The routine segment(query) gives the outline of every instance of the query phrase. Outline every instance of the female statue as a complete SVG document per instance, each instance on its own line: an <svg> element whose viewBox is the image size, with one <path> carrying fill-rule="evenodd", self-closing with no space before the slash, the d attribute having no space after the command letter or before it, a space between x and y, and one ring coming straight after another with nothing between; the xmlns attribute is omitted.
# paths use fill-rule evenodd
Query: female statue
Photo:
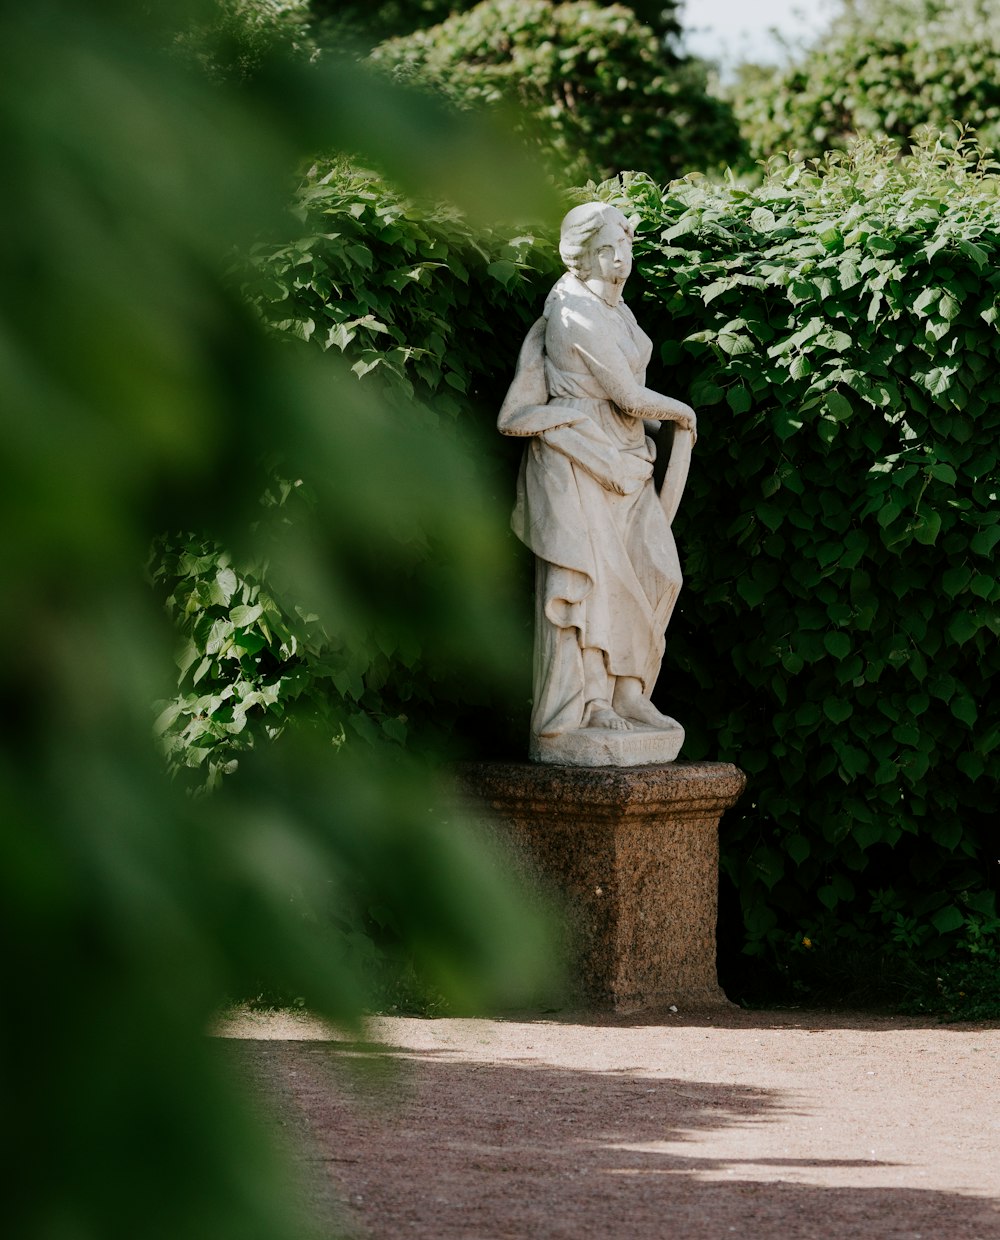
<svg viewBox="0 0 1000 1240"><path fill-rule="evenodd" d="M537 566L532 757L545 761L600 765L672 760L683 738L683 730L649 701L664 650L664 634L682 583L671 526L685 479L696 427L695 413L688 405L644 387L651 343L620 296L632 266L632 228L622 212L596 201L572 209L562 222L559 251L567 269L548 295L542 316L528 333L497 424L503 434L528 437L512 520L513 531L535 553ZM653 485L654 442L647 433L665 420L678 427L661 493ZM670 734L668 758L650 739L650 732Z"/></svg>

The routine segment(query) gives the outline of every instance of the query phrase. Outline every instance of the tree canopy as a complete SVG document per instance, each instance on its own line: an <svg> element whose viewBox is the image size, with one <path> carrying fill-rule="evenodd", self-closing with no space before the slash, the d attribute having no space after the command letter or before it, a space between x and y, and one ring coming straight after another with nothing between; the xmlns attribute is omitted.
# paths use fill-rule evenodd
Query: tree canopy
<svg viewBox="0 0 1000 1240"><path fill-rule="evenodd" d="M640 22L631 8L580 0L554 5L545 0L485 0L467 12L455 14L439 25L382 43L372 54L374 62L391 70L397 79L422 83L466 108L498 108L567 183L601 180L627 170L641 170L663 182L696 169L720 169L739 158L743 148L730 107L709 93L705 65L672 52L654 30Z"/></svg>

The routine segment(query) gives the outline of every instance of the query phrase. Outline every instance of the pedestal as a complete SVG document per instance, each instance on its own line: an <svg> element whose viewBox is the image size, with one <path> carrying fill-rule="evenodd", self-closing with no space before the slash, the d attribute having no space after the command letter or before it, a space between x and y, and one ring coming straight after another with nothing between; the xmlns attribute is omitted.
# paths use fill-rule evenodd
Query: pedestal
<svg viewBox="0 0 1000 1240"><path fill-rule="evenodd" d="M718 826L722 813L738 799L746 778L735 765L718 763L675 763L629 768L586 768L528 763L474 763L459 767L458 778L467 814L487 832L528 878L555 895L564 915L566 955L575 999L591 1006L629 1012L675 1005L689 1009L727 1005L716 973L716 930L718 883Z"/></svg>

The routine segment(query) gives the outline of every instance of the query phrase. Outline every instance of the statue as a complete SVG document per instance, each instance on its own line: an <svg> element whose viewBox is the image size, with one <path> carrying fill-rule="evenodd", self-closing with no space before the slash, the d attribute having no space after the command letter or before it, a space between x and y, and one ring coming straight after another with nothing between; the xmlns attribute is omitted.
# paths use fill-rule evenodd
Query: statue
<svg viewBox="0 0 1000 1240"><path fill-rule="evenodd" d="M527 438L512 521L514 532L536 555L536 606L531 757L539 761L583 766L634 765L674 760L683 741L683 729L649 701L664 650L664 635L683 581L671 528L683 489L696 433L696 417L689 405L644 387L652 347L621 295L632 266L632 226L619 209L594 201L571 210L562 222L559 251L567 270L550 291L542 314L526 336L497 424L502 433ZM653 480L654 434L665 421L674 431L668 467L659 494Z"/></svg>

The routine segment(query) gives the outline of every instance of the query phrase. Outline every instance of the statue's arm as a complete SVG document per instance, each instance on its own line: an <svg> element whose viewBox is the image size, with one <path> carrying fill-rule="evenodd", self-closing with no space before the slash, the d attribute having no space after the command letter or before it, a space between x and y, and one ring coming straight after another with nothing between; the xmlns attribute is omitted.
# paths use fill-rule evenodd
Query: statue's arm
<svg viewBox="0 0 1000 1240"><path fill-rule="evenodd" d="M574 332L573 347L590 371L599 381L610 398L620 410L637 418L653 421L672 421L684 429L696 432L696 416L694 410L684 402L653 391L638 382L624 354L607 333L602 333L595 324L578 324Z"/></svg>

